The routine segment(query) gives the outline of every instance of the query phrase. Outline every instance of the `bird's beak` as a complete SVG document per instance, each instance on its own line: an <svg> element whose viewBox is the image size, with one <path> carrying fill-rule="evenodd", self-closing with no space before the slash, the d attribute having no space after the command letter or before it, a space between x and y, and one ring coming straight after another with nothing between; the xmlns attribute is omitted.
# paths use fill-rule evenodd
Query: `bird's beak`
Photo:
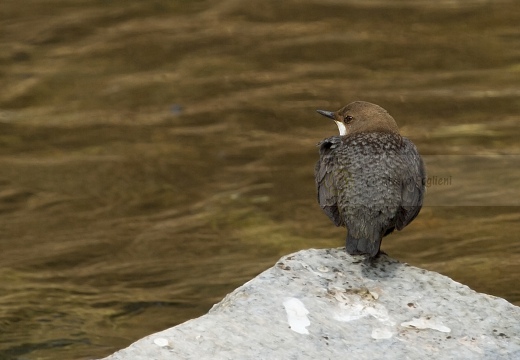
<svg viewBox="0 0 520 360"><path fill-rule="evenodd" d="M335 120L335 114L334 112L321 110L317 110L318 113L333 120Z"/></svg>

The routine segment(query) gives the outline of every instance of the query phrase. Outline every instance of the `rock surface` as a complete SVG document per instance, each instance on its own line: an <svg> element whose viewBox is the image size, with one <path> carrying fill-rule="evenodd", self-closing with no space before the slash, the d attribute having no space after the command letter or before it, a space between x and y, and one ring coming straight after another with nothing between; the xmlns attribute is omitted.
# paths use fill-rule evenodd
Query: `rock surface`
<svg viewBox="0 0 520 360"><path fill-rule="evenodd" d="M350 256L341 249L306 250L283 257L277 264L229 294L206 315L144 338L106 358L107 360L178 359L377 359L520 359L520 308L500 298L478 293L442 275L407 265L383 255L371 263L362 256Z"/></svg>

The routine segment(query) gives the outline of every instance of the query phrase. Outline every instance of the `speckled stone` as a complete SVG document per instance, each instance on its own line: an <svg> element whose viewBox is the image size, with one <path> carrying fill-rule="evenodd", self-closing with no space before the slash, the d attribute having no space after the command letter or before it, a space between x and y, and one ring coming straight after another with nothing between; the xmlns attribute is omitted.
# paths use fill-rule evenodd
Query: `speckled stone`
<svg viewBox="0 0 520 360"><path fill-rule="evenodd" d="M445 276L401 263L383 255L371 263L361 256L349 256L343 248L318 250L312 249L285 256L274 266L229 294L206 315L144 338L106 358L107 360L178 359L399 359L520 359L520 309L503 299L479 293Z"/></svg>

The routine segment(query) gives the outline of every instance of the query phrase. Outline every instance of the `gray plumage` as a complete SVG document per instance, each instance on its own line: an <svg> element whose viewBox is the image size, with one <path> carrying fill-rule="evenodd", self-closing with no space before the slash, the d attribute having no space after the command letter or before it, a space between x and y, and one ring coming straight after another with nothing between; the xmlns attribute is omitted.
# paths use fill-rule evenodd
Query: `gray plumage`
<svg viewBox="0 0 520 360"><path fill-rule="evenodd" d="M425 169L421 158L415 146L409 139L400 136L396 121L382 108L377 105L357 100L334 113L320 110L317 112L334 120L340 131L340 136L333 136L318 143L320 156L315 169L315 177L318 196L318 202L323 210L336 226L346 226L348 230L346 242L346 251L351 254L368 254L371 258L378 254L383 237L391 233L395 229L401 230L416 217L422 206L425 189Z"/></svg>

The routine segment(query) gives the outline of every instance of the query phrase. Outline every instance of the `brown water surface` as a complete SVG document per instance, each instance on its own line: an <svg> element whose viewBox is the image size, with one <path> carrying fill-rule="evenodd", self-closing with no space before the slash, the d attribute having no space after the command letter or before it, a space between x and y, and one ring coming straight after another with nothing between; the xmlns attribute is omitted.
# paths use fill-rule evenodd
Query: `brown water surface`
<svg viewBox="0 0 520 360"><path fill-rule="evenodd" d="M203 314L227 293L274 264L280 256L300 249L342 246L346 230L335 228L315 203L313 169L317 156L316 142L337 132L335 125L314 112L318 108L333 110L357 98L381 104L396 118L403 134L414 141L424 156L430 180L425 207L417 219L403 231L385 238L382 249L401 261L445 274L479 291L500 296L520 306L520 144L520 8L516 1L252 1L124 1L2 0L0 30L0 359L85 359L104 356L144 336Z"/></svg>

